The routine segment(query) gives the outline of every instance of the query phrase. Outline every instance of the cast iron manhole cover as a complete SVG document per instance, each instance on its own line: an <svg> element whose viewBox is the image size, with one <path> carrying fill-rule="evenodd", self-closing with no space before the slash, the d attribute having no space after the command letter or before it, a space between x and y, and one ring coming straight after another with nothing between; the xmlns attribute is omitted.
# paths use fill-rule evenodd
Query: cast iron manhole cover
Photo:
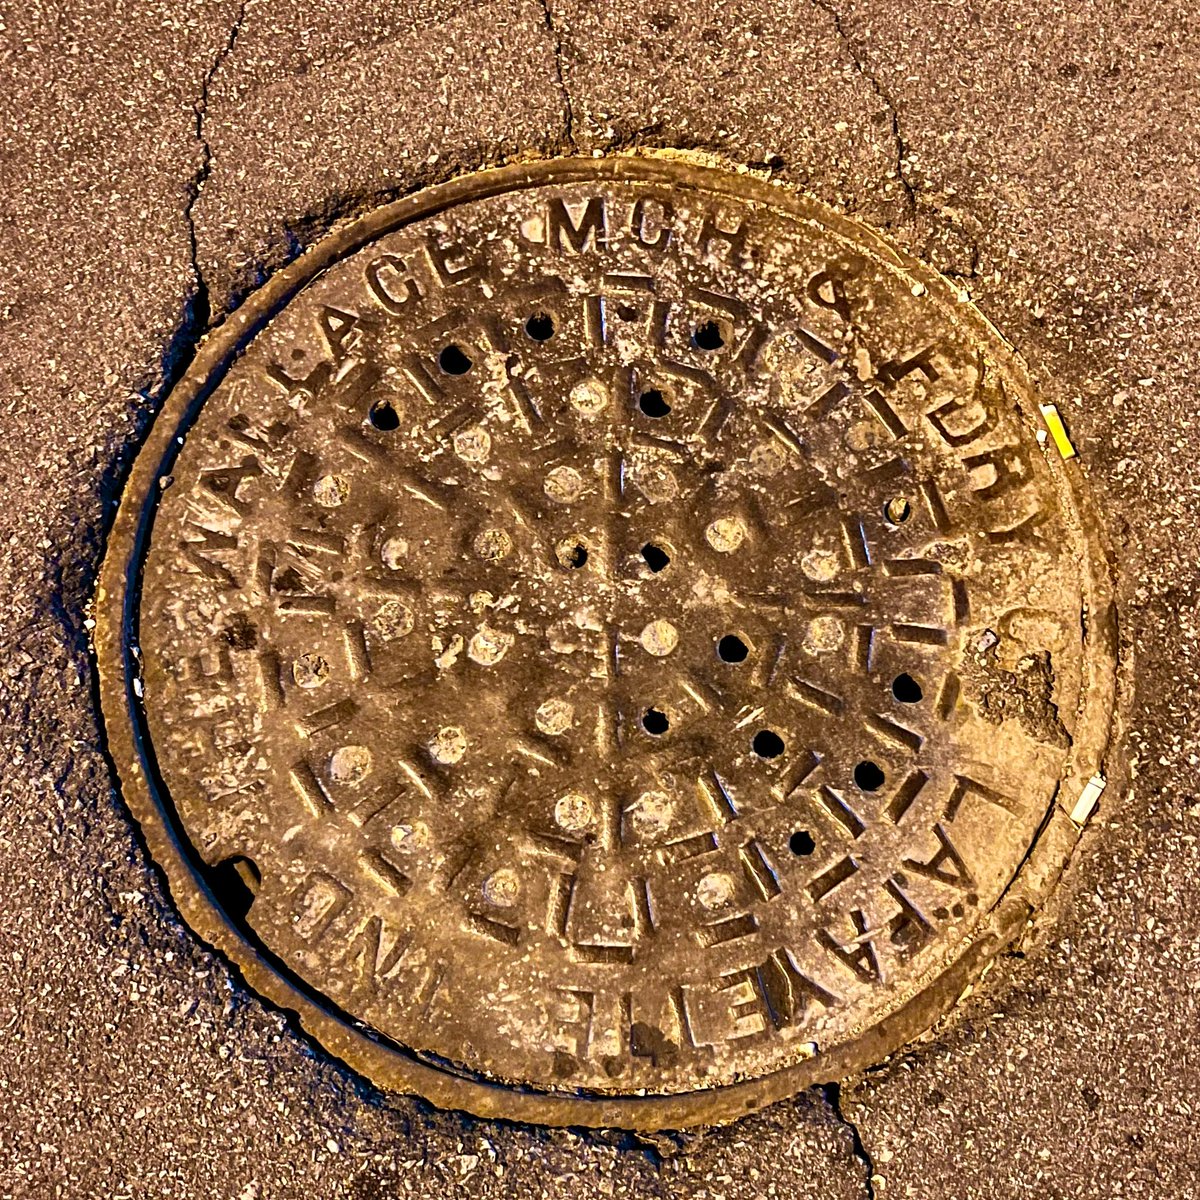
<svg viewBox="0 0 1200 1200"><path fill-rule="evenodd" d="M986 323L940 279L867 231L791 192L736 175L649 158L516 166L438 187L359 219L277 276L203 345L140 455L113 533L99 594L97 643L109 735L127 797L188 921L331 1050L379 1082L477 1112L548 1121L660 1126L718 1119L870 1063L929 1025L1026 919L1076 839L1068 814L1105 746L1111 691L1111 613L1093 535L1068 466L1036 437L1029 381Z"/></svg>

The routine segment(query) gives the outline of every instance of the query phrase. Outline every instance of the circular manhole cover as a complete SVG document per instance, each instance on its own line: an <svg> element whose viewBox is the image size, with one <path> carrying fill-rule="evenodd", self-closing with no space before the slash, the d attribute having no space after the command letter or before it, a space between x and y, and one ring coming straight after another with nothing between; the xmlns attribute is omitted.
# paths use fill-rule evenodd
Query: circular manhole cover
<svg viewBox="0 0 1200 1200"><path fill-rule="evenodd" d="M1111 614L1093 535L1068 466L1036 437L1030 386L1006 348L961 296L873 234L790 192L739 176L657 160L628 158L513 167L438 187L356 221L279 274L203 345L140 455L114 530L99 592L97 645L109 734L127 797L188 921L329 1048L378 1081L476 1112L551 1121L659 1126L722 1118L872 1062L929 1025L1026 918L1075 841L1067 813L1100 761L1111 699Z"/></svg>

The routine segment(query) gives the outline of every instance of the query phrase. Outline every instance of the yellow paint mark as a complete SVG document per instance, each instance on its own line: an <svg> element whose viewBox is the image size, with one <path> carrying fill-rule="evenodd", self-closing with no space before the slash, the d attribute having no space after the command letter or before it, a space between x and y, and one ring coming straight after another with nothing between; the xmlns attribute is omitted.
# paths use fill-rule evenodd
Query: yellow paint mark
<svg viewBox="0 0 1200 1200"><path fill-rule="evenodd" d="M1071 441L1063 421L1056 406L1051 403L1040 403L1039 408L1051 437L1061 456L1065 460L1075 457L1077 452Z"/></svg>

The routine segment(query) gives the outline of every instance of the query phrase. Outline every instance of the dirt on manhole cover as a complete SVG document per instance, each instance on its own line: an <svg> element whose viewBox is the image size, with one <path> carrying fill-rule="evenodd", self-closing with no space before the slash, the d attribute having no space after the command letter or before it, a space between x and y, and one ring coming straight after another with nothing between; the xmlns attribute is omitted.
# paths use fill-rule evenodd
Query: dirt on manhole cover
<svg viewBox="0 0 1200 1200"><path fill-rule="evenodd" d="M649 158L516 166L434 188L356 221L278 275L203 345L139 457L110 544L97 605L97 646L109 736L128 800L187 920L331 1050L379 1082L492 1116L651 1127L720 1119L873 1062L929 1025L1025 921L1076 841L1069 813L1101 761L1111 705L1113 613L1073 468L1036 434L1036 405L1020 366L964 298L872 233L793 193L736 175Z"/></svg>

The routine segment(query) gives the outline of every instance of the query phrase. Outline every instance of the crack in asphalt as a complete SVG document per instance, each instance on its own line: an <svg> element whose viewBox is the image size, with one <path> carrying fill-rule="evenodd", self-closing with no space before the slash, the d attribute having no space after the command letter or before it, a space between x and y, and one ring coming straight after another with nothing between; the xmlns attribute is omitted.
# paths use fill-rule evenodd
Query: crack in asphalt
<svg viewBox="0 0 1200 1200"><path fill-rule="evenodd" d="M866 61L860 56L846 30L840 13L829 0L812 0L813 5L831 17L835 31L845 48L857 73L861 76L884 106L889 116L891 134L895 147L895 166L898 180L905 196L905 203L910 216L915 216L918 208L918 196L916 187L908 177L905 164L910 149L903 135L897 107L890 93L884 88L879 79Z"/></svg>
<svg viewBox="0 0 1200 1200"><path fill-rule="evenodd" d="M981 256L981 251L977 239L967 231L960 228L958 232L962 233L968 244L969 260L965 271L946 268L942 273L950 278L972 281L978 279Z"/></svg>
<svg viewBox="0 0 1200 1200"><path fill-rule="evenodd" d="M554 64L557 86L562 96L564 111L564 135L567 143L573 151L577 152L579 148L575 136L573 103L564 72L562 35L556 24L549 0L541 0L544 24L552 40L554 52Z"/></svg>
<svg viewBox="0 0 1200 1200"><path fill-rule="evenodd" d="M188 198L183 214L188 236L190 262L195 281L195 292L189 300L185 324L191 341L197 338L208 328L211 318L211 303L208 285L198 259L198 242L194 210L212 170L213 154L205 130L210 88L215 77L236 46L246 15L249 0L241 0L239 7L224 44L219 48L202 80L199 95L193 103L195 137L201 148L200 164L187 185Z"/></svg>
<svg viewBox="0 0 1200 1200"><path fill-rule="evenodd" d="M822 1093L837 1119L849 1130L852 1138L852 1147L854 1155L863 1166L865 1171L865 1194L869 1200L877 1200L878 1194L876 1183L877 1173L873 1159L862 1138L857 1124L846 1116L843 1108L840 1083L835 1082L818 1086L818 1090Z"/></svg>

